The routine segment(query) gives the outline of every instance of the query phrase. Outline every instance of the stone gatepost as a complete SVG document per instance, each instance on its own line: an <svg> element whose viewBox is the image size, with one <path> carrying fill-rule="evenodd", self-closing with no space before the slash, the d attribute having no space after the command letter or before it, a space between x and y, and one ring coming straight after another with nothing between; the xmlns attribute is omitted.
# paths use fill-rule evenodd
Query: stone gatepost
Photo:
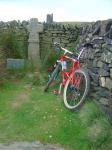
<svg viewBox="0 0 112 150"><path fill-rule="evenodd" d="M29 41L28 39L29 44L28 49L28 59L32 62L34 66L39 66L40 64L40 57L39 42L39 33L43 31L43 24L41 24L39 23L37 18L33 18L30 20L30 24L28 25L29 37Z"/></svg>

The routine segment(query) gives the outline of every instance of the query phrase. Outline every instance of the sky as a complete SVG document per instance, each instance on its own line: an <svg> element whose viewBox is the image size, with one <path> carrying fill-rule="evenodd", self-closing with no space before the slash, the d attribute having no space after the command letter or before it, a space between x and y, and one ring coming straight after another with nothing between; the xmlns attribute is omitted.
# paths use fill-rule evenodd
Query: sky
<svg viewBox="0 0 112 150"><path fill-rule="evenodd" d="M95 21L99 20L112 19L112 0L0 0L0 21L5 21L18 20L22 21L23 20L29 20L32 18L39 18L37 19L41 22L46 21L46 15L48 14L52 14L53 12L53 20L57 22L70 21Z"/></svg>

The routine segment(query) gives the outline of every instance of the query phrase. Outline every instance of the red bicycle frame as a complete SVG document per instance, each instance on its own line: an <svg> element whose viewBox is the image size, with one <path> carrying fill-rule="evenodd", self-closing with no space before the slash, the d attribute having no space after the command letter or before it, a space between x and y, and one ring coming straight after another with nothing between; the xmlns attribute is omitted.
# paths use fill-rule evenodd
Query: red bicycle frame
<svg viewBox="0 0 112 150"><path fill-rule="evenodd" d="M57 43L55 43L53 44L59 48L65 52L63 53L65 54L61 55L60 60L57 60L58 63L61 63L62 69L62 81L60 85L59 93L61 92L61 88L63 85L64 87L66 83L69 79L71 84L72 85L76 85L78 90L79 88L80 90L80 83L81 79L80 75L76 76L75 75L75 70L79 70L80 68L80 62L79 60L83 52L84 48L83 46L82 50L78 53L78 55L76 59L74 57L74 53L62 47L59 47L61 46ZM71 71L67 71L63 66L63 63L66 58L67 60L68 61L72 61L73 63L72 62L72 66L70 70ZM70 53L71 57L67 56L68 53L69 55Z"/></svg>
<svg viewBox="0 0 112 150"><path fill-rule="evenodd" d="M79 60L77 60L73 58L66 56L66 54L65 54L61 56L60 60L61 64L66 58L68 61L73 61L72 66L69 72L67 71L62 67L62 80L61 85L64 86L65 86L66 83L69 78L71 82L71 84L75 84L73 83L76 82L78 82L78 86L80 82L80 80L79 76L77 81L76 81L75 80L74 76L74 72L75 70L79 70L80 68Z"/></svg>

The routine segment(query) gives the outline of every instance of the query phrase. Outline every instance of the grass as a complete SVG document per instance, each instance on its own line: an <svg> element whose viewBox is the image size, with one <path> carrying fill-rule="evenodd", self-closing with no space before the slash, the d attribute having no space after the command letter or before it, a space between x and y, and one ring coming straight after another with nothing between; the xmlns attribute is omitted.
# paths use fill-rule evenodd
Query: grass
<svg viewBox="0 0 112 150"><path fill-rule="evenodd" d="M70 112L64 107L63 103L62 96L55 96L52 92L44 93L41 86L32 86L21 80L19 81L6 81L0 89L0 143L7 143L15 141L36 141L38 140L42 142L53 143L62 145L68 149L79 150L112 150L112 130L111 126L104 116L100 112L98 108L93 101L88 100L83 107L79 110L75 112Z"/></svg>

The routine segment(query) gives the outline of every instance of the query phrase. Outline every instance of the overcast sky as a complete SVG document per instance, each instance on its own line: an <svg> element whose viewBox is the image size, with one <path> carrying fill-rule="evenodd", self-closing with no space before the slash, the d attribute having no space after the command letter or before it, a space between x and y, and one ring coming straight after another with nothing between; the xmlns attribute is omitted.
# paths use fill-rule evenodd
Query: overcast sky
<svg viewBox="0 0 112 150"><path fill-rule="evenodd" d="M103 20L111 18L112 20L112 0L0 0L0 21L22 20L30 20L30 18L38 18L39 21L46 21L46 14L50 14L53 13L54 19L54 21L90 21Z"/></svg>

